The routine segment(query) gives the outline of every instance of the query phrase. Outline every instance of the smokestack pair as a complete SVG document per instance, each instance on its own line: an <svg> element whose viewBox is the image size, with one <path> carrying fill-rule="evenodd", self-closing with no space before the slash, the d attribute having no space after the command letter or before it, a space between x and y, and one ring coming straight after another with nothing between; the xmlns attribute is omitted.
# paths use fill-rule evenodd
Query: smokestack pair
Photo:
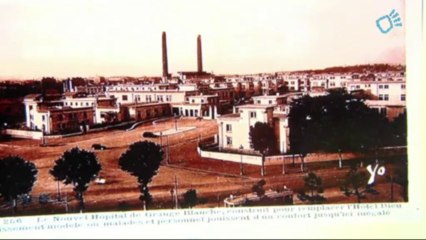
<svg viewBox="0 0 426 240"><path fill-rule="evenodd" d="M162 55L163 77L167 78L169 74L168 73L168 64L167 45L166 34L164 31L162 34ZM198 35L197 40L197 63L198 71L199 73L203 72L202 59L202 52L201 37L202 36Z"/></svg>

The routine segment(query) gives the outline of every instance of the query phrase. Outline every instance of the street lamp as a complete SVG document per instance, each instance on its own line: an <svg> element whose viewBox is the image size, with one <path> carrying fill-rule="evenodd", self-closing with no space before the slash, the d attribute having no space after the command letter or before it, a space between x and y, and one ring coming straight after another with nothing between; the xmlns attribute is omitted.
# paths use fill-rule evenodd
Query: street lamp
<svg viewBox="0 0 426 240"><path fill-rule="evenodd" d="M174 119L175 117L175 129L177 132L177 116L176 113Z"/></svg>
<svg viewBox="0 0 426 240"><path fill-rule="evenodd" d="M243 147L241 144L239 148L240 150L240 174L242 177L243 173L243 164L242 160L243 154L242 149L243 151Z"/></svg>

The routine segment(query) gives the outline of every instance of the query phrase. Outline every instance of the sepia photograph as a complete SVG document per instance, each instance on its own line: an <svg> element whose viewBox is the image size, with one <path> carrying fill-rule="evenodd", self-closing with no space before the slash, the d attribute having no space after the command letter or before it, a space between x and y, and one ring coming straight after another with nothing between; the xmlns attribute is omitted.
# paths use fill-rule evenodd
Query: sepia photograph
<svg viewBox="0 0 426 240"><path fill-rule="evenodd" d="M407 144L407 115L412 114L406 103L410 97L406 90L407 74L406 1L334 0L226 1L18 1L0 0L0 191L0 218L57 215L64 216L82 213L212 209L310 206L317 205L409 203L411 190Z"/></svg>

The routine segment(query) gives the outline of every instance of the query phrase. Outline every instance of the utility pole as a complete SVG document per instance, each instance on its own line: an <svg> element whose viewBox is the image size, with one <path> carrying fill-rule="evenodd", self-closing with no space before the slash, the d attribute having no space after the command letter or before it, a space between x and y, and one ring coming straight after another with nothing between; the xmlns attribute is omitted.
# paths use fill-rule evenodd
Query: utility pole
<svg viewBox="0 0 426 240"><path fill-rule="evenodd" d="M175 209L178 209L178 185L177 178L175 175L175 192L174 190L175 196Z"/></svg>
<svg viewBox="0 0 426 240"><path fill-rule="evenodd" d="M286 174L285 163L285 158L286 157L282 156L283 162L282 174L285 175Z"/></svg>
<svg viewBox="0 0 426 240"><path fill-rule="evenodd" d="M168 135L166 135L167 137L167 164L170 164L170 150L169 139Z"/></svg>
<svg viewBox="0 0 426 240"><path fill-rule="evenodd" d="M60 182L58 179L57 184L57 201L61 201L61 193Z"/></svg>
<svg viewBox="0 0 426 240"><path fill-rule="evenodd" d="M65 193L65 208L67 214L68 212L68 202L67 193Z"/></svg>
<svg viewBox="0 0 426 240"><path fill-rule="evenodd" d="M243 147L241 144L239 148L240 150L240 175L242 176L244 171L243 168Z"/></svg>

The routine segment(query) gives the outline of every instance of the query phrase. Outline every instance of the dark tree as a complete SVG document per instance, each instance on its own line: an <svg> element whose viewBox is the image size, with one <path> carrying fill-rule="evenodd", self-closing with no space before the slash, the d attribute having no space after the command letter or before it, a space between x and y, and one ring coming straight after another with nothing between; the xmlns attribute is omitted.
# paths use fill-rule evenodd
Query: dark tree
<svg viewBox="0 0 426 240"><path fill-rule="evenodd" d="M390 195L390 201L393 202L394 198L394 184L397 184L401 186L402 190L402 196L404 200L404 201L408 201L408 169L407 160L405 159L406 160L402 160L394 167L387 171L386 178L390 183L391 184Z"/></svg>
<svg viewBox="0 0 426 240"><path fill-rule="evenodd" d="M48 94L53 94L62 93L63 89L62 84L61 82L56 81L56 79L52 77L43 77L41 80L41 87L43 96L47 95Z"/></svg>
<svg viewBox="0 0 426 240"><path fill-rule="evenodd" d="M290 140L291 150L293 154L300 154L302 158L302 166L304 163L303 158L307 153L324 151L327 152L339 152L339 166L342 167L342 157L341 152L346 151L364 151L368 149L375 149L389 144L390 134L389 124L386 118L364 104L364 99L347 93L342 89L331 90L327 96L313 97L306 96L292 102L292 104L289 116Z"/></svg>
<svg viewBox="0 0 426 240"><path fill-rule="evenodd" d="M265 172L264 166L265 156L267 154L275 151L276 150L276 146L277 140L275 134L274 129L266 123L256 122L254 126L250 126L250 130L249 134L251 146L254 150L259 151L262 155L262 160L261 175L264 176Z"/></svg>
<svg viewBox="0 0 426 240"><path fill-rule="evenodd" d="M392 130L393 145L407 145L407 116L406 112L404 112L394 119L390 124L391 132Z"/></svg>
<svg viewBox="0 0 426 240"><path fill-rule="evenodd" d="M277 92L280 94L284 94L289 92L289 89L287 85L283 84L284 85L280 85L277 89Z"/></svg>
<svg viewBox="0 0 426 240"><path fill-rule="evenodd" d="M76 194L76 198L80 200L80 210L84 210L84 198L83 194L89 188L89 183L97 177L101 169L101 166L97 159L96 155L92 152L87 151L76 147L72 149L65 152L60 158L55 161L55 166L50 170L50 174L58 181L63 181L65 185L71 184L75 187L73 189Z"/></svg>
<svg viewBox="0 0 426 240"><path fill-rule="evenodd" d="M312 172L311 172L305 177L304 178L304 187L311 193L311 197L313 200L314 196L315 191L316 192L318 196L318 194L323 192L322 183L322 179L314 173Z"/></svg>
<svg viewBox="0 0 426 240"><path fill-rule="evenodd" d="M121 155L119 160L119 164L122 170L129 172L133 176L137 177L141 194L140 199L143 203L145 209L152 201L152 198L149 192L148 185L152 180L153 176L156 175L163 157L164 153L160 145L155 144L154 142L144 141L140 141L134 143L130 145L128 150Z"/></svg>
<svg viewBox="0 0 426 240"><path fill-rule="evenodd" d="M265 194L264 186L266 183L267 182L263 179L261 180L252 186L252 191L256 193L258 195L256 196L263 197Z"/></svg>
<svg viewBox="0 0 426 240"><path fill-rule="evenodd" d="M191 189L187 191L183 194L184 200L185 205L191 208L197 204L198 203L198 199L196 190L195 189Z"/></svg>
<svg viewBox="0 0 426 240"><path fill-rule="evenodd" d="M367 185L367 175L363 172L359 171L359 170L355 165L353 166L352 166L345 179L344 180L343 184L341 187L341 191L343 191L346 196L356 195L358 203L361 203L361 199L365 197L363 194L363 190Z"/></svg>
<svg viewBox="0 0 426 240"><path fill-rule="evenodd" d="M0 197L1 197L8 201L12 201L13 210L16 210L17 207L16 200L20 195L27 194L31 191L34 184L37 178L37 174L38 172L34 164L21 158L17 156L8 156L0 159Z"/></svg>

